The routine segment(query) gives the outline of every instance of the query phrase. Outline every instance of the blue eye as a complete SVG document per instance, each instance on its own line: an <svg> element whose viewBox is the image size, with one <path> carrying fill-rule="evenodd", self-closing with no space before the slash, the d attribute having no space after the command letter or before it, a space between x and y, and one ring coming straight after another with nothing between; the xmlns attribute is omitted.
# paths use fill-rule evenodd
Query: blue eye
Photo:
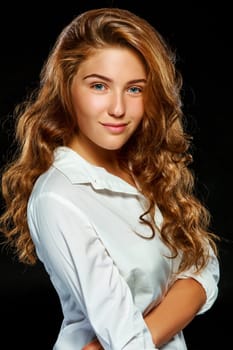
<svg viewBox="0 0 233 350"><path fill-rule="evenodd" d="M96 90L101 91L105 89L104 85L101 83L96 83L95 85L94 83L92 87Z"/></svg>
<svg viewBox="0 0 233 350"><path fill-rule="evenodd" d="M129 87L129 92L133 94L137 94L142 92L142 88L134 86L130 88Z"/></svg>

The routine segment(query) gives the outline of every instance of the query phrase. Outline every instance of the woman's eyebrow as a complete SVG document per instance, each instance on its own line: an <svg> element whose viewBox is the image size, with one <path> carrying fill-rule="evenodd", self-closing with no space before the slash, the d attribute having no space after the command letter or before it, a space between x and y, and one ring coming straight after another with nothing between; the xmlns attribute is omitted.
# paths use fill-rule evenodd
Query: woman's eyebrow
<svg viewBox="0 0 233 350"><path fill-rule="evenodd" d="M82 79L84 80L90 78L96 78L107 81L108 82L112 82L113 80L105 76L98 74L90 74L86 76ZM145 78L137 78L139 79L135 79L131 80L128 82L126 83L128 84L145 83L147 82Z"/></svg>
<svg viewBox="0 0 233 350"><path fill-rule="evenodd" d="M90 74L86 76L82 79L84 80L88 78L96 78L110 82L112 82L112 79L109 78L105 76L98 74Z"/></svg>

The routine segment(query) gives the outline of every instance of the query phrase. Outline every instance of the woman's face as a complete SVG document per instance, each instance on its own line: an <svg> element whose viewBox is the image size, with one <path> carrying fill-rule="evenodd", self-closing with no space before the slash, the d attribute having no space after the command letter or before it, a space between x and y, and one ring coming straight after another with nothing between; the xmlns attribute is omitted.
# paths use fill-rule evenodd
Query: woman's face
<svg viewBox="0 0 233 350"><path fill-rule="evenodd" d="M134 132L142 119L144 113L143 92L146 82L146 73L144 65L136 54L132 50L125 48L112 47L101 49L97 51L85 61L81 63L77 73L74 78L71 89L73 106L76 116L79 129L78 135L75 135L76 143L79 148L88 149L92 151L102 150L114 151L118 150L124 145Z"/></svg>

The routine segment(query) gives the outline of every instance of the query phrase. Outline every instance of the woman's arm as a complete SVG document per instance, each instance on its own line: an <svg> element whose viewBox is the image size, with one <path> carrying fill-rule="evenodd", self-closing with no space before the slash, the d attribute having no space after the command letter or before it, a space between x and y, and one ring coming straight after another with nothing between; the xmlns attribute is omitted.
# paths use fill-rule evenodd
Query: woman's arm
<svg viewBox="0 0 233 350"><path fill-rule="evenodd" d="M148 314L144 318L147 325L152 335L153 341L158 348L170 340L176 334L187 326L195 316L206 300L206 294L204 289L199 282L192 278L185 279L178 279L171 287L161 303Z"/></svg>
<svg viewBox="0 0 233 350"><path fill-rule="evenodd" d="M124 278L122 277L113 261L89 220L89 217L70 200L66 191L66 197L51 191L47 191L32 199L28 208L28 222L35 241L38 242L37 251L55 285L62 289L69 301L79 313L76 320L72 314L66 315L77 324L82 316L92 328L88 335L81 332L79 337L70 339L70 343L79 349L96 335L104 349L111 349L113 343L115 349L145 349L150 350L154 349L152 337L140 311L134 303L130 289ZM60 296L62 303L64 297Z"/></svg>
<svg viewBox="0 0 233 350"><path fill-rule="evenodd" d="M206 294L201 284L192 278L178 279L171 287L161 303L148 314L144 317L146 323L152 335L153 341L156 346L159 347L170 340L175 335L185 327L195 316L206 300ZM86 345L82 350L98 350L103 349L97 340L94 341Z"/></svg>

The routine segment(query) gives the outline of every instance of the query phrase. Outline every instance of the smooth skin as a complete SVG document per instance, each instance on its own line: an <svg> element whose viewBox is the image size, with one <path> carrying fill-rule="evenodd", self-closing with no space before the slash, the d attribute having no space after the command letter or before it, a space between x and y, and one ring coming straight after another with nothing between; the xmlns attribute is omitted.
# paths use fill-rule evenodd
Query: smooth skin
<svg viewBox="0 0 233 350"><path fill-rule="evenodd" d="M146 73L144 65L138 56L130 49L111 47L98 50L80 65L72 84L71 90L73 107L77 120L79 132L73 136L69 146L86 160L97 166L103 167L108 171L136 187L133 178L124 170L120 168L117 159L117 151L125 144L135 131L143 118L144 109L143 92L146 85ZM176 280L160 304L144 317L146 323L152 335L154 342L158 348L168 341L191 321L206 300L205 290L194 278ZM103 348L97 339L85 346L82 350L99 350Z"/></svg>
<svg viewBox="0 0 233 350"><path fill-rule="evenodd" d="M121 48L114 48L109 48L97 50L95 54L81 64L75 77L71 89L73 105L77 120L79 129L79 133L74 136L69 146L92 164L103 167L108 171L135 185L130 176L120 169L117 158L117 152L128 140L137 128L143 117L144 110L143 93L146 83L146 75L145 68L138 56L132 50Z"/></svg>

